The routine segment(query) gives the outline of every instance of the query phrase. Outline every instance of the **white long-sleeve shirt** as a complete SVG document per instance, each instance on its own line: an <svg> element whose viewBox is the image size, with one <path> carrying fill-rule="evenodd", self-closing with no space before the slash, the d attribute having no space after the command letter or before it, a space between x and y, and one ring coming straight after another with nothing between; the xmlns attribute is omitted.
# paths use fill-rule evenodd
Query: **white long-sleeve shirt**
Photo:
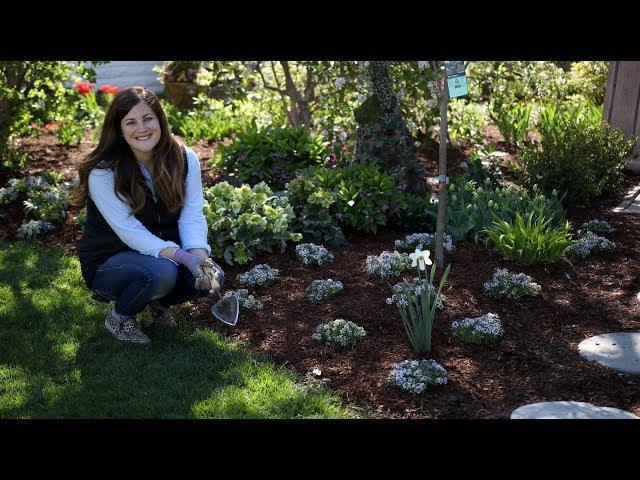
<svg viewBox="0 0 640 480"><path fill-rule="evenodd" d="M132 249L157 258L163 249L173 247L180 247L175 242L162 240L153 234L133 215L130 205L114 192L115 175L112 169L93 169L88 178L89 195L106 221L122 241ZM179 236L184 250L195 248L204 248L210 255L211 249L207 241L207 224L203 212L204 200L199 159L193 150L186 147L188 166L184 202L178 221ZM153 192L153 184L151 176L144 166L139 164L144 179Z"/></svg>

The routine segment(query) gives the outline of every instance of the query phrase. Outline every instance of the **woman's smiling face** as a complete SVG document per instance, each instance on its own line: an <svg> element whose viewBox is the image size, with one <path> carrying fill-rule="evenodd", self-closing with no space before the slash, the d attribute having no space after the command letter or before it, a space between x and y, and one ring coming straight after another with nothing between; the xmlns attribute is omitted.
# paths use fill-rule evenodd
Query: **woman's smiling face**
<svg viewBox="0 0 640 480"><path fill-rule="evenodd" d="M145 158L149 156L161 137L161 130L159 121L156 115L150 107L142 100L130 110L121 121L121 127L124 138L134 152L135 156Z"/></svg>

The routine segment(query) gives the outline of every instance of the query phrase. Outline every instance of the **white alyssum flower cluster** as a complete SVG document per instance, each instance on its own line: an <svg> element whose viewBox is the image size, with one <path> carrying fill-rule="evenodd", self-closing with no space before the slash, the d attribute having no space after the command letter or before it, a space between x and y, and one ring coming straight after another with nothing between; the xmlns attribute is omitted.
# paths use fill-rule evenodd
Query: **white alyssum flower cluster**
<svg viewBox="0 0 640 480"><path fill-rule="evenodd" d="M29 221L24 221L17 231L16 237L25 240L30 240L35 238L40 237L54 229L53 225L49 222L41 220L33 220Z"/></svg>
<svg viewBox="0 0 640 480"><path fill-rule="evenodd" d="M614 229L608 222L600 220L594 219L589 221L582 224L580 228L581 231L589 231L598 234L603 235L612 234L614 231Z"/></svg>
<svg viewBox="0 0 640 480"><path fill-rule="evenodd" d="M279 269L273 268L266 264L259 264L247 272L237 275L237 279L241 284L253 287L258 286L266 286L272 284L276 278L278 278L280 272Z"/></svg>
<svg viewBox="0 0 640 480"><path fill-rule="evenodd" d="M234 294L238 299L239 304L242 308L251 309L263 309L263 304L252 295L249 295L248 290L242 288L240 289L227 291L223 296L223 299L228 298Z"/></svg>
<svg viewBox="0 0 640 480"><path fill-rule="evenodd" d="M346 79L343 77L339 77L335 79L335 86L340 89L344 87L346 83Z"/></svg>
<svg viewBox="0 0 640 480"><path fill-rule="evenodd" d="M493 313L488 313L479 317L470 318L466 318L460 321L456 321L452 322L451 327L454 336L462 340L474 343L480 343L484 341L494 341L500 337L503 332L501 322L498 315Z"/></svg>
<svg viewBox="0 0 640 480"><path fill-rule="evenodd" d="M34 190L44 190L48 189L51 185L46 181L44 177L40 176L27 176L24 180L24 184L27 191L30 192Z"/></svg>
<svg viewBox="0 0 640 480"><path fill-rule="evenodd" d="M354 345L358 341L366 335L365 330L353 322L343 319L337 319L318 326L312 336L313 339L320 341L334 348L342 348Z"/></svg>
<svg viewBox="0 0 640 480"><path fill-rule="evenodd" d="M335 295L343 288L343 284L339 281L331 279L324 280L313 280L308 286L306 290L306 299L314 302L318 302Z"/></svg>
<svg viewBox="0 0 640 480"><path fill-rule="evenodd" d="M396 251L392 252L387 251L383 251L380 255L376 256L369 255L366 259L366 272L370 275L377 275L383 278L391 276L398 276L410 266L410 259L408 254Z"/></svg>
<svg viewBox="0 0 640 480"><path fill-rule="evenodd" d="M615 243L603 237L597 235L590 231L587 231L585 235L567 248L565 252L584 258L591 255L603 252L610 251L616 247Z"/></svg>
<svg viewBox="0 0 640 480"><path fill-rule="evenodd" d="M329 262L334 259L334 255L325 248L324 246L311 243L304 243L296 246L296 256L306 265L321 265Z"/></svg>
<svg viewBox="0 0 640 480"><path fill-rule="evenodd" d="M495 299L500 299L505 298L511 300L516 300L526 295L535 296L540 292L541 286L533 281L532 277L522 273L515 274L510 272L506 269L495 269L492 280L484 284L484 289L488 295Z"/></svg>
<svg viewBox="0 0 640 480"><path fill-rule="evenodd" d="M416 394L421 394L427 387L446 384L448 381L447 373L444 367L433 360L407 360L393 364L392 369L388 377L388 381L400 388Z"/></svg>
<svg viewBox="0 0 640 480"><path fill-rule="evenodd" d="M407 308L412 301L415 307L416 303L420 304L420 298L423 293L434 296L436 295L436 288L426 279L416 277L412 280L398 283L392 287L393 293L391 297L386 299L386 303L390 305L393 304L401 308ZM436 308L441 310L444 308L445 294L441 294L435 298ZM432 297L432 302L435 300Z"/></svg>
<svg viewBox="0 0 640 480"><path fill-rule="evenodd" d="M18 195L18 191L9 187L2 187L4 188L0 188L0 205L3 204L7 204L12 202L16 200Z"/></svg>
<svg viewBox="0 0 640 480"><path fill-rule="evenodd" d="M406 236L404 240L395 240L395 248L403 250L411 250L415 249L426 250L435 250L435 234L427 233L415 233ZM454 249L453 241L451 236L445 233L443 235L443 246L444 250L449 252Z"/></svg>
<svg viewBox="0 0 640 480"><path fill-rule="evenodd" d="M7 204L12 202L16 200L20 192L25 191L25 180L23 179L12 178L8 182L6 187L0 188L0 204Z"/></svg>

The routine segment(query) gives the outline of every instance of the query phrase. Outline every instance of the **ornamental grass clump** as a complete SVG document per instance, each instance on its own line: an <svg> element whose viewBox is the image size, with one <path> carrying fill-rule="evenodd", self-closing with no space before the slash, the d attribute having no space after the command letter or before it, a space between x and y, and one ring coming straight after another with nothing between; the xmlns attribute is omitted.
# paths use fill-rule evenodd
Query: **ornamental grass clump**
<svg viewBox="0 0 640 480"><path fill-rule="evenodd" d="M524 265L530 265L538 263L552 263L559 260L568 262L565 253L566 248L573 243L569 222L565 222L562 226L554 226L550 224L551 219L546 219L543 215L533 216L537 213L532 211L524 218L518 213L513 221L509 222L498 218L486 231L488 239L504 257Z"/></svg>
<svg viewBox="0 0 640 480"><path fill-rule="evenodd" d="M419 276L411 281L398 283L393 288L393 296L386 300L387 304L394 304L398 307L407 336L416 354L420 355L429 352L431 348L431 336L436 308L443 308L443 298L441 291L450 270L449 264L442 276L437 292L433 284L436 267L429 258L430 252L417 250L409 256L412 261L411 266L417 267ZM433 265L428 276L425 265ZM421 270L425 272L422 278Z"/></svg>
<svg viewBox="0 0 640 480"><path fill-rule="evenodd" d="M330 279L324 280L313 280L306 289L306 299L313 302L319 302L335 295L343 288L343 284L339 281Z"/></svg>
<svg viewBox="0 0 640 480"><path fill-rule="evenodd" d="M616 246L615 243L603 237L597 235L590 231L587 231L585 235L572 245L566 249L566 253L583 258L596 254L613 250Z"/></svg>
<svg viewBox="0 0 640 480"><path fill-rule="evenodd" d="M443 366L432 360L407 360L393 364L391 372L389 373L388 380L397 387L415 394L421 394L427 387L447 384L448 380L447 373Z"/></svg>
<svg viewBox="0 0 640 480"><path fill-rule="evenodd" d="M403 271L410 267L410 259L408 254L395 251L393 252L385 251L377 256L368 255L366 259L366 272L370 275L377 275L383 278L401 275Z"/></svg>
<svg viewBox="0 0 640 480"><path fill-rule="evenodd" d="M518 300L525 296L537 296L541 289L541 286L533 281L532 277L522 273L515 274L510 272L506 269L496 269L491 280L484 284L484 289L491 298L498 299Z"/></svg>
<svg viewBox="0 0 640 480"><path fill-rule="evenodd" d="M304 243L296 246L296 256L306 265L321 265L332 261L334 258L333 254L327 250L324 246L311 243Z"/></svg>
<svg viewBox="0 0 640 480"><path fill-rule="evenodd" d="M261 286L267 286L272 284L279 275L280 271L279 269L273 268L266 264L259 264L250 270L242 274L237 275L236 278L241 284L252 287Z"/></svg>
<svg viewBox="0 0 640 480"><path fill-rule="evenodd" d="M240 307L248 309L263 309L263 304L252 295L249 294L247 289L242 288L240 289L227 291L223 296L223 299L229 298L233 295L237 296Z"/></svg>
<svg viewBox="0 0 640 480"><path fill-rule="evenodd" d="M431 250L435 249L435 234L425 233L415 233L406 236L404 240L395 240L395 248L402 250L412 250L416 249L423 250ZM443 249L449 252L454 249L453 241L451 236L445 233L443 236Z"/></svg>
<svg viewBox="0 0 640 480"><path fill-rule="evenodd" d="M334 348L343 348L352 346L366 335L365 329L352 322L342 319L338 319L324 324L319 325L312 336L313 339L320 341Z"/></svg>
<svg viewBox="0 0 640 480"><path fill-rule="evenodd" d="M467 342L474 343L492 342L501 337L503 332L500 320L498 315L493 313L488 313L479 317L470 318L466 318L462 320L452 322L451 326L452 332L455 337Z"/></svg>
<svg viewBox="0 0 640 480"><path fill-rule="evenodd" d="M40 220L36 220L26 221L26 219L18 229L16 234L17 238L25 240L29 240L41 237L55 228L50 222Z"/></svg>
<svg viewBox="0 0 640 480"><path fill-rule="evenodd" d="M611 234L615 231L613 227L607 222L601 220L593 219L582 224L579 230L584 232L589 231L601 235L606 235Z"/></svg>

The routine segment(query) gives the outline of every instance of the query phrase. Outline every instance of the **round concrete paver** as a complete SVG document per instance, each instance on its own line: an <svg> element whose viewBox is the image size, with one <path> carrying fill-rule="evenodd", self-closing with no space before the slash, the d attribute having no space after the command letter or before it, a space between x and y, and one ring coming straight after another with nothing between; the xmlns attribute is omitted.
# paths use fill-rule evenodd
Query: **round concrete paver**
<svg viewBox="0 0 640 480"><path fill-rule="evenodd" d="M582 341L579 345L579 351L581 356L588 360L592 360L622 372L633 374L640 374L640 333L609 333L595 336Z"/></svg>
<svg viewBox="0 0 640 480"><path fill-rule="evenodd" d="M556 401L554 402L543 402L531 404L520 407L512 412L510 419L640 419L639 417L629 412L609 407L599 407L589 403L570 401Z"/></svg>

